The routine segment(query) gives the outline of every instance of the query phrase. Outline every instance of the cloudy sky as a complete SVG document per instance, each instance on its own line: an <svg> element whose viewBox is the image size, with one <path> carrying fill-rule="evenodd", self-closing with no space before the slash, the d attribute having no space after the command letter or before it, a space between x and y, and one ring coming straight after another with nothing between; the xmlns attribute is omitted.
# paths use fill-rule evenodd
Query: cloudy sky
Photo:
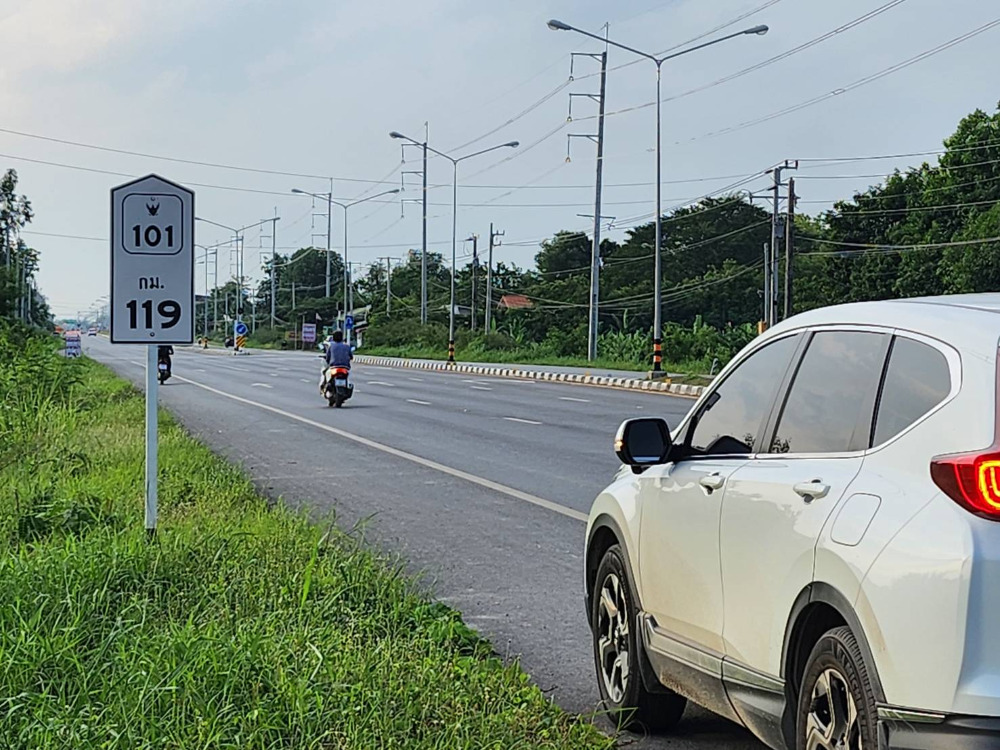
<svg viewBox="0 0 1000 750"><path fill-rule="evenodd" d="M279 214L278 248L325 245L325 218L315 217L311 199L291 195L291 189L332 192L346 201L406 185L405 192L351 208L350 257L365 264L421 246L419 206L417 178L401 174L420 167L415 149L402 165L399 142L388 139L390 129L421 139L427 122L432 147L458 155L517 139L522 147L473 158L460 166L458 236L487 235L491 221L507 233L496 257L529 267L540 240L560 229L584 229L593 210L594 146L574 138L567 163L567 134L595 132L596 105L581 97L573 102L573 122L567 122L569 94L597 92L596 62L577 57L570 82L570 52L598 52L603 46L576 34L550 31L544 22L553 17L595 33L607 22L613 39L653 53L766 22L769 35L742 37L669 63L664 67L664 205L668 208L722 190L783 160L935 152L962 116L976 108L992 110L1000 97L999 26L870 82L864 80L974 31L1000 16L996 3L977 0L660 0L507 0L495 3L448 0L350 2L310 0L0 0L0 168L14 167L38 215L24 238L42 251L41 286L57 314L72 315L108 292L108 190L130 176L155 172L194 188L198 215L235 227ZM616 217L611 238L652 215L655 108L654 67L612 48L608 63L604 215ZM935 158L931 154L845 163L803 162L797 176L802 209L813 212L878 180L877 175ZM430 249L450 252L451 165L437 158L430 165ZM246 238L247 268L256 270L271 244L251 229ZM822 41L725 83L714 82L826 36ZM197 241L209 245L226 239L227 231L199 224ZM332 244L342 247L342 214L335 207ZM230 277L230 258L220 252L219 282ZM761 189L768 180L762 176L743 187Z"/></svg>

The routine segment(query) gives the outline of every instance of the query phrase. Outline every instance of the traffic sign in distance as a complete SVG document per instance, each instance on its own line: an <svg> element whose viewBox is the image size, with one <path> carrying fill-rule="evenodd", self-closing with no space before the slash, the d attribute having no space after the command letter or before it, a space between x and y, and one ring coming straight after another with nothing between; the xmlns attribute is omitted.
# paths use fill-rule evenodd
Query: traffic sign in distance
<svg viewBox="0 0 1000 750"><path fill-rule="evenodd" d="M315 343L316 339L317 329L316 324L308 323L304 323L302 326L302 340L307 343Z"/></svg>
<svg viewBox="0 0 1000 750"><path fill-rule="evenodd" d="M235 325L235 331L236 335L241 336L245 336L248 332L248 328L246 324L242 321L238 321Z"/></svg>
<svg viewBox="0 0 1000 750"><path fill-rule="evenodd" d="M194 341L194 192L154 174L111 189L111 272L110 337L112 343L163 344L188 344Z"/></svg>
<svg viewBox="0 0 1000 750"><path fill-rule="evenodd" d="M345 329L353 329L354 325L354 319L352 315L347 315L345 319Z"/></svg>

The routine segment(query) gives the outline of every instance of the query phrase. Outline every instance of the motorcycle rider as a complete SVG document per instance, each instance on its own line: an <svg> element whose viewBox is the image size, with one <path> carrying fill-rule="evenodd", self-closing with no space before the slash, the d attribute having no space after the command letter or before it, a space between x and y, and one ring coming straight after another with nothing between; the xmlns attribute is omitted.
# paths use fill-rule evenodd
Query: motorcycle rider
<svg viewBox="0 0 1000 750"><path fill-rule="evenodd" d="M331 341L324 355L325 364L323 368L320 386L321 393L325 391L327 379L327 372L329 367L342 367L350 370L351 362L353 359L353 353L350 345L343 342L343 332L338 330L332 333L331 337Z"/></svg>
<svg viewBox="0 0 1000 750"><path fill-rule="evenodd" d="M158 362L165 362L167 366L167 372L172 374L172 366L171 357L174 353L173 347L170 345L158 345Z"/></svg>

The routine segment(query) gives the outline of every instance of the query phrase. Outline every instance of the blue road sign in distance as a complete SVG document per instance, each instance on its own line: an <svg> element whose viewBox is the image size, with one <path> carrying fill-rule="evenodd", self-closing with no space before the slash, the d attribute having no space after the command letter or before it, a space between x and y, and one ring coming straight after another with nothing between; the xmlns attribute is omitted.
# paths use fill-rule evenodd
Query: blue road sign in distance
<svg viewBox="0 0 1000 750"><path fill-rule="evenodd" d="M246 335L248 331L247 325L243 321L238 321L235 326L235 333L238 335Z"/></svg>
<svg viewBox="0 0 1000 750"><path fill-rule="evenodd" d="M354 325L354 319L352 315L347 315L345 319L345 328L349 329L353 329Z"/></svg>

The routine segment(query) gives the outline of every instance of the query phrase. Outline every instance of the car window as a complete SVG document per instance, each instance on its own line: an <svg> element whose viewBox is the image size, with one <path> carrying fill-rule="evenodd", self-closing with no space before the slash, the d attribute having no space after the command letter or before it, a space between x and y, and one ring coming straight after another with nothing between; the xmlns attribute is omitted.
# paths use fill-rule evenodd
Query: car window
<svg viewBox="0 0 1000 750"><path fill-rule="evenodd" d="M893 343L880 398L874 432L873 445L880 445L904 430L944 400L951 391L951 378L947 359L940 351L929 345L903 337L897 337Z"/></svg>
<svg viewBox="0 0 1000 750"><path fill-rule="evenodd" d="M784 376L799 340L798 335L782 338L757 350L735 368L705 401L706 406L696 422L690 436L689 445L691 452L697 455L743 454L752 452L761 422L769 412L777 385Z"/></svg>
<svg viewBox="0 0 1000 750"><path fill-rule="evenodd" d="M789 390L770 449L771 453L821 453L850 451L866 447L868 436L855 434L864 410L871 414L872 397L882 371L886 334L851 331L824 331L815 334L811 340Z"/></svg>

